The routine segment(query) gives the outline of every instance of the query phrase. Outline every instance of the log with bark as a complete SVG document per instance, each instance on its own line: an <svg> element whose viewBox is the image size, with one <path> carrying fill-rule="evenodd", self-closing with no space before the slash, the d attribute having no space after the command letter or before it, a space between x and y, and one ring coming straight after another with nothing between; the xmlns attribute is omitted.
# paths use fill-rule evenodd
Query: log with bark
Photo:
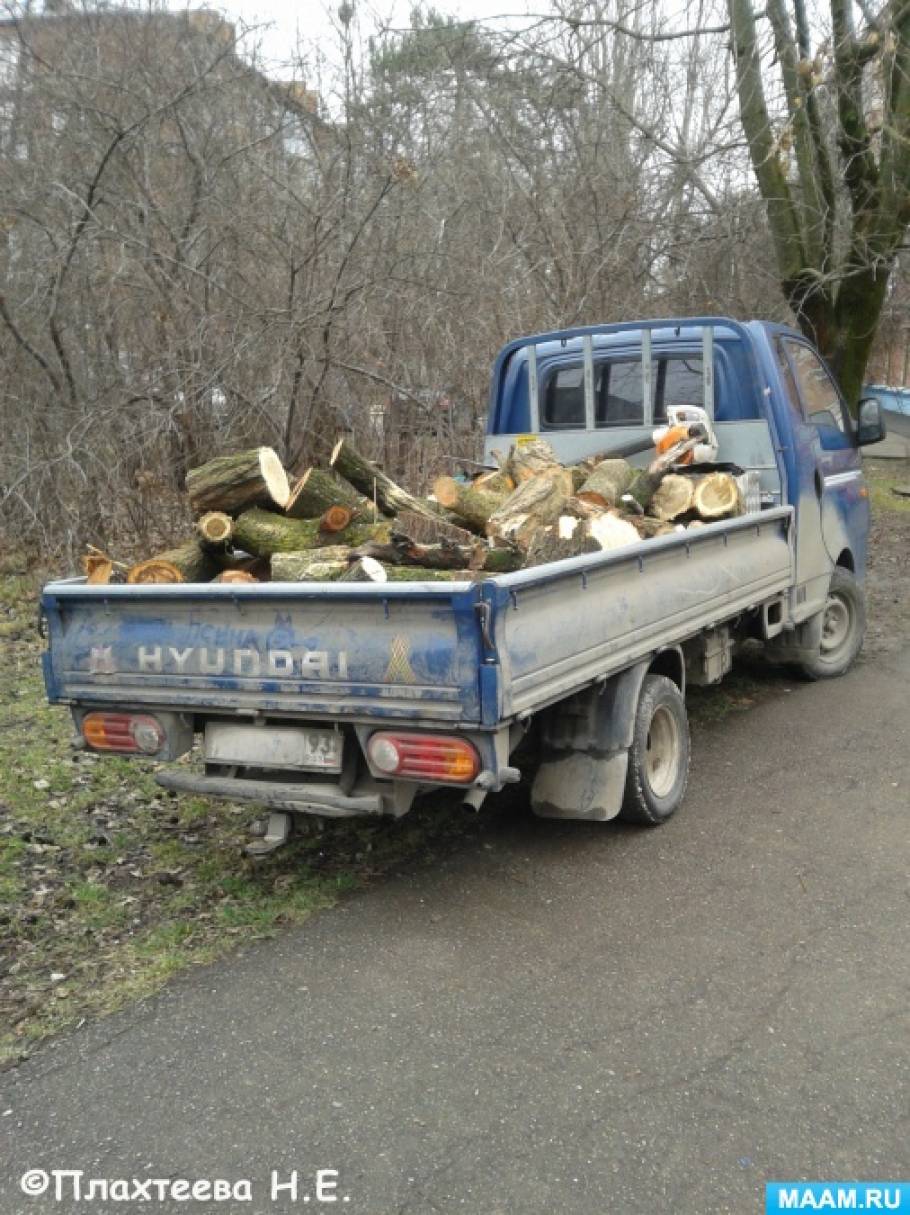
<svg viewBox="0 0 910 1215"><path fill-rule="evenodd" d="M341 505L335 505L328 508L319 519L320 529L326 533L333 534L344 531L352 522L356 514L351 508Z"/></svg>
<svg viewBox="0 0 910 1215"><path fill-rule="evenodd" d="M233 531L233 521L230 515L221 511L210 511L201 516L196 522L196 529L203 544L215 551L224 550L230 542Z"/></svg>
<svg viewBox="0 0 910 1215"><path fill-rule="evenodd" d="M653 494L649 506L650 513L658 519L666 521L674 520L690 511L693 507L696 484L692 477L678 474L666 474Z"/></svg>
<svg viewBox="0 0 910 1215"><path fill-rule="evenodd" d="M503 470L510 477L517 487L522 483L556 467L562 467L552 447L547 441L538 438L522 443L517 443L512 447Z"/></svg>
<svg viewBox="0 0 910 1215"><path fill-rule="evenodd" d="M276 553L297 552L324 546L328 537L320 527L320 519L302 520L290 519L259 508L253 508L239 516L234 525L234 546L257 556L270 556ZM343 531L330 536L331 543L354 547L372 540L387 542L391 534L391 524L387 521L375 524L354 522Z"/></svg>
<svg viewBox="0 0 910 1215"><path fill-rule="evenodd" d="M571 472L559 464L523 481L489 518L486 532L493 539L527 549L538 529L556 521L574 490Z"/></svg>
<svg viewBox="0 0 910 1215"><path fill-rule="evenodd" d="M697 478L695 486L693 506L700 518L707 520L714 520L743 513L744 506L742 494L734 477L726 472L719 471Z"/></svg>
<svg viewBox="0 0 910 1215"><path fill-rule="evenodd" d="M211 553L206 550L199 540L193 539L180 546L166 551L132 566L127 573L127 583L132 584L142 584L196 582L210 581L219 571L219 567Z"/></svg>
<svg viewBox="0 0 910 1215"><path fill-rule="evenodd" d="M467 527L479 533L483 532L491 517L515 491L506 489L490 490L457 480L449 476L444 476L436 479L433 484L433 493L438 502L465 523Z"/></svg>
<svg viewBox="0 0 910 1215"><path fill-rule="evenodd" d="M299 551L277 552L271 558L272 581L293 582L308 580L319 581L335 580L346 572L352 560L351 549L345 545L329 545L322 547Z"/></svg>
<svg viewBox="0 0 910 1215"><path fill-rule="evenodd" d="M581 520L573 516L561 516L557 523L537 530L529 546L524 564L528 568L585 554L598 552L602 550L596 539L589 535Z"/></svg>
<svg viewBox="0 0 910 1215"><path fill-rule="evenodd" d="M88 585L105 585L110 583L114 568L114 563L112 559L101 554L91 553L82 557L82 563Z"/></svg>
<svg viewBox="0 0 910 1215"><path fill-rule="evenodd" d="M417 544L393 531L390 544L371 543L354 550L356 556L368 556L389 564L419 566L424 568L457 570L472 569L501 573L514 571L522 567L523 555L520 550L511 546L492 547L474 536L472 545L467 545L444 542L437 544Z"/></svg>
<svg viewBox="0 0 910 1215"><path fill-rule="evenodd" d="M285 514L295 519L320 517L334 506L348 507L355 515L373 519L373 504L339 475L312 466L305 471L295 484L285 507Z"/></svg>
<svg viewBox="0 0 910 1215"><path fill-rule="evenodd" d="M578 489L579 496L597 494L606 507L615 507L623 494L628 490L635 477L636 470L625 460L617 459L608 459L599 462L589 474Z"/></svg>
<svg viewBox="0 0 910 1215"><path fill-rule="evenodd" d="M414 543L423 544L439 543L449 541L459 544L473 544L477 542L476 534L441 517L430 518L407 511L400 511L395 519L394 530L396 534L405 536Z"/></svg>
<svg viewBox="0 0 910 1215"><path fill-rule="evenodd" d="M259 579L247 570L235 569L225 569L213 580L217 583L242 584L254 584L259 583Z"/></svg>
<svg viewBox="0 0 910 1215"><path fill-rule="evenodd" d="M352 582L364 582L383 583L388 581L388 575L382 564L376 559L369 556L363 556L356 559L341 576L341 581Z"/></svg>
<svg viewBox="0 0 910 1215"><path fill-rule="evenodd" d="M375 501L382 513L393 516L404 509L432 518L437 514L436 510L424 501L412 495L398 485L374 464L357 452L349 440L343 437L335 446L329 461L331 467L365 496L371 503Z"/></svg>
<svg viewBox="0 0 910 1215"><path fill-rule="evenodd" d="M196 515L209 511L222 511L234 515L251 505L267 503L284 508L290 493L287 475L276 453L270 447L260 447L228 455L217 457L186 473L185 484L191 507Z"/></svg>

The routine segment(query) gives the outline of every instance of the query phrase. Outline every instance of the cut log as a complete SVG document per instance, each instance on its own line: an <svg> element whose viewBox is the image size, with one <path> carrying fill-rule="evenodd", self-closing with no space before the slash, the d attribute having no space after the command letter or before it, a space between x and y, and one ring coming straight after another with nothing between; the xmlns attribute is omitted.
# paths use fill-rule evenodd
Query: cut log
<svg viewBox="0 0 910 1215"><path fill-rule="evenodd" d="M556 521L562 512L566 502L573 493L573 483L570 471L559 465L522 482L518 487L489 518L487 533L493 539L527 549L538 529Z"/></svg>
<svg viewBox="0 0 910 1215"><path fill-rule="evenodd" d="M507 471L500 469L483 473L472 479L471 488L475 490L483 490L483 492L506 495L512 492L516 487L515 483Z"/></svg>
<svg viewBox="0 0 910 1215"><path fill-rule="evenodd" d="M259 556L269 556L275 553L299 552L324 546L327 534L321 530L319 519L307 520L290 519L262 509L254 508L243 513L236 521L234 527L234 544L246 552ZM337 544L355 546L374 540L387 543L390 538L390 522L374 524L354 522L348 528L330 537Z"/></svg>
<svg viewBox="0 0 910 1215"><path fill-rule="evenodd" d="M327 546L323 548L292 552L278 552L271 559L272 581L290 582L307 581L334 581L347 572L350 562L350 550L344 546Z"/></svg>
<svg viewBox="0 0 910 1215"><path fill-rule="evenodd" d="M355 515L372 518L373 514L372 502L357 492L351 484L335 473L312 467L305 471L295 484L285 507L285 514L295 519L320 517L333 506L349 507Z"/></svg>
<svg viewBox="0 0 910 1215"><path fill-rule="evenodd" d="M247 570L233 569L225 569L213 580L219 583L242 584L257 584L260 580Z"/></svg>
<svg viewBox="0 0 910 1215"><path fill-rule="evenodd" d="M517 487L525 481L545 472L561 466L551 445L543 439L537 438L527 442L513 445L506 462L504 470Z"/></svg>
<svg viewBox="0 0 910 1215"><path fill-rule="evenodd" d="M634 527L640 538L645 539L654 538L662 535L671 534L682 528L682 524L676 524L646 515L631 515L626 517L626 521Z"/></svg>
<svg viewBox="0 0 910 1215"><path fill-rule="evenodd" d="M223 511L233 515L254 504L271 503L283 508L290 494L287 475L276 453L270 447L261 447L215 458L186 474L185 483L191 507L196 515L209 511Z"/></svg>
<svg viewBox="0 0 910 1215"><path fill-rule="evenodd" d="M351 524L355 513L351 508L339 505L331 506L319 519L321 531L333 534L343 531Z"/></svg>
<svg viewBox="0 0 910 1215"><path fill-rule="evenodd" d="M368 556L358 558L353 564L351 564L342 576L340 581L384 583L388 580L388 575L382 564L377 560Z"/></svg>
<svg viewBox="0 0 910 1215"><path fill-rule="evenodd" d="M113 574L114 563L112 559L101 554L91 553L82 557L82 563L88 585L104 585L109 583Z"/></svg>
<svg viewBox="0 0 910 1215"><path fill-rule="evenodd" d="M663 474L644 470L636 470L630 483L620 496L619 505L628 500L635 502L644 511L648 511L653 495L659 486L663 478Z"/></svg>
<svg viewBox="0 0 910 1215"><path fill-rule="evenodd" d="M583 525L589 535L595 539L602 550L611 550L640 542L641 537L636 529L631 523L615 514L606 513L600 517L586 521Z"/></svg>
<svg viewBox="0 0 910 1215"><path fill-rule="evenodd" d="M470 545L476 543L478 537L467 529L450 522L442 517L430 518L407 511L401 511L395 518L394 533L403 535L415 543L440 543L444 541Z"/></svg>
<svg viewBox="0 0 910 1215"><path fill-rule="evenodd" d="M375 465L357 452L349 440L343 438L336 444L330 459L330 466L372 502L376 502L380 511L388 515L395 515L402 510L408 510L432 518L438 513L424 501L412 495L399 486Z"/></svg>
<svg viewBox="0 0 910 1215"><path fill-rule="evenodd" d="M522 551L510 546L492 547L475 536L471 545L454 544L447 542L429 545L418 544L394 532L389 545L368 544L355 550L357 556L366 556L395 565L410 565L436 569L482 569L489 572L510 572L521 568L523 559Z"/></svg>
<svg viewBox="0 0 910 1215"><path fill-rule="evenodd" d="M589 535L582 521L572 516L561 516L557 524L537 530L528 549L525 563L525 567L532 567L589 553L600 552L601 548L596 539Z"/></svg>
<svg viewBox="0 0 910 1215"><path fill-rule="evenodd" d="M233 528L233 520L229 515L221 511L212 511L204 514L197 520L196 529L203 544L214 549L224 549L231 539Z"/></svg>
<svg viewBox="0 0 910 1215"><path fill-rule="evenodd" d="M599 462L578 488L579 496L597 494L609 508L616 506L623 493L627 492L636 475L636 470L624 460L616 459L609 459Z"/></svg>
<svg viewBox="0 0 910 1215"><path fill-rule="evenodd" d="M210 553L205 550L200 541L194 539L178 547L161 553L151 558L133 565L127 573L128 584L144 584L210 581L219 571L218 565Z"/></svg>
<svg viewBox="0 0 910 1215"><path fill-rule="evenodd" d="M607 508L607 502L598 494L577 495L568 499L564 508L565 514L581 519L596 517L604 512Z"/></svg>
<svg viewBox="0 0 910 1215"><path fill-rule="evenodd" d="M384 566L387 577L389 582L419 582L423 581L432 582L475 581L483 579L485 575L481 572L470 570L453 571L428 569L411 566Z"/></svg>
<svg viewBox="0 0 910 1215"><path fill-rule="evenodd" d="M689 476L674 474L669 474L664 477L652 496L649 506L650 513L658 519L666 521L674 520L692 509L695 491L695 480Z"/></svg>
<svg viewBox="0 0 910 1215"><path fill-rule="evenodd" d="M504 490L492 491L459 481L449 476L444 476L436 479L433 485L433 493L440 505L449 510L473 530L482 533L491 517L514 491Z"/></svg>
<svg viewBox="0 0 910 1215"><path fill-rule="evenodd" d="M735 478L728 473L718 471L698 478L695 485L693 506L701 519L712 520L743 513L744 506L741 492Z"/></svg>

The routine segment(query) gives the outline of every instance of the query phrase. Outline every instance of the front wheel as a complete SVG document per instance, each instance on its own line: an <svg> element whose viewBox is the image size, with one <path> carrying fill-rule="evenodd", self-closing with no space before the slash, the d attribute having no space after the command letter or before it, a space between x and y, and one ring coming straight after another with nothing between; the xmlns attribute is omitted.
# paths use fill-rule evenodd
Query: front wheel
<svg viewBox="0 0 910 1215"><path fill-rule="evenodd" d="M683 697L675 683L662 675L646 675L636 710L632 745L630 749L623 806L620 815L625 821L641 825L656 826L667 820L681 804L687 787L690 752L690 742L687 716Z"/></svg>
<svg viewBox="0 0 910 1215"><path fill-rule="evenodd" d="M865 598L862 590L851 571L838 566L833 572L823 613L821 637L818 653L798 664L801 673L811 681L838 676L846 672L856 659L862 647L866 624Z"/></svg>

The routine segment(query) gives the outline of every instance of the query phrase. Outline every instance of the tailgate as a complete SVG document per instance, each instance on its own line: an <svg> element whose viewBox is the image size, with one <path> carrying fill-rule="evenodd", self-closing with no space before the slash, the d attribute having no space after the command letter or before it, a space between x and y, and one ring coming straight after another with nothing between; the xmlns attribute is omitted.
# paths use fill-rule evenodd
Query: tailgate
<svg viewBox="0 0 910 1215"><path fill-rule="evenodd" d="M49 584L42 597L42 609L48 621L49 643L44 659L45 680L50 701L288 714L338 718L367 716L425 720L480 722L480 632L477 613L478 587L469 583L418 585L327 584L289 585L90 586L76 580Z"/></svg>

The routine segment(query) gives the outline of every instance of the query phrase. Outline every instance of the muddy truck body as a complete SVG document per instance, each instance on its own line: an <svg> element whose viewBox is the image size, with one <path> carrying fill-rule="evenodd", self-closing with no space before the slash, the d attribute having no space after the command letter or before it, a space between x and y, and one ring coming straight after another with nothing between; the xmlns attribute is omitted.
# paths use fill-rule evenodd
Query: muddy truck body
<svg viewBox="0 0 910 1215"><path fill-rule="evenodd" d="M104 749L161 760L156 779L166 789L247 801L265 810L258 826L262 851L286 840L294 816L403 815L420 791L453 787L473 807L526 775L535 813L554 817L660 823L682 803L688 777L687 685L716 683L730 668L735 643L750 637L816 679L846 671L861 646L864 623L863 584L870 510L859 449L884 433L877 401L863 402L854 421L823 361L803 336L779 326L707 317L578 328L519 339L504 348L493 367L485 457L540 434L567 464L598 453L627 452L632 463L647 464L650 433L673 404L699 404L714 422L720 464L742 474L749 489L747 514L622 547L470 583L294 583L88 586L82 578L51 582L41 596L49 643L43 666L49 700L71 707L80 746L102 738Z"/></svg>

